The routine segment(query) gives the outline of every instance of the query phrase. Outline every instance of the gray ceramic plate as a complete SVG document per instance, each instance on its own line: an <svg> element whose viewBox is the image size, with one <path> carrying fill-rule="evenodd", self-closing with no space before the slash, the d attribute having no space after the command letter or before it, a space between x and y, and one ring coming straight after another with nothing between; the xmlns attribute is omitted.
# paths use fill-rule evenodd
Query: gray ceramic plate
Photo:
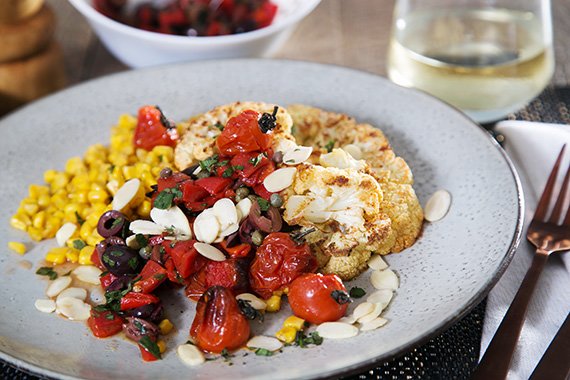
<svg viewBox="0 0 570 380"><path fill-rule="evenodd" d="M44 297L45 283L31 270L21 267L22 257L5 251L0 257L2 285L0 291L0 357L22 367L44 374L65 378L89 378L155 379L189 377L197 379L248 378L307 378L327 376L370 366L375 362L389 359L440 332L455 322L484 297L505 269L520 237L522 212L519 184L516 175L503 152L485 132L456 110L424 94L399 87L380 77L343 68L308 63L260 60L238 60L188 64L121 73L77 86L35 103L1 121L0 159L3 177L0 217L0 240L2 248L10 240L27 241L27 236L8 227L8 221L30 183L42 183L42 172L49 168L62 169L67 158L82 154L91 143L107 143L111 127L121 113L135 113L142 104L158 104L174 119L180 120L218 105L238 100L266 101L279 104L304 103L347 114L381 127L390 139L396 152L407 160L415 176L415 188L422 205L436 189L448 189L454 198L447 218L435 224L426 224L422 236L413 247L386 259L401 278L401 287L385 316L390 321L385 327L347 340L325 341L322 346L308 349L288 348L282 353L270 358L238 353L231 366L219 360L194 368L185 367L177 359L174 348L186 339L194 308L180 293L167 301L168 315L179 329L168 343L169 350L162 362L141 363L137 347L121 339L96 340L84 324L41 313L34 309L34 300ZM33 245L25 258L37 264L53 241ZM255 329L273 334L288 311L284 311ZM369 288L366 272L354 284Z"/></svg>

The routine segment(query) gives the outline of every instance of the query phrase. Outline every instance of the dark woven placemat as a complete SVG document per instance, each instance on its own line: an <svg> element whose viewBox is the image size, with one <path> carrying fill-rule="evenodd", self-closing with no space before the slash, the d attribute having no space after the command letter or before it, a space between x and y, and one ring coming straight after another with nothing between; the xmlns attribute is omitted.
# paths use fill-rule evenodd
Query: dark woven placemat
<svg viewBox="0 0 570 380"><path fill-rule="evenodd" d="M460 321L440 335L434 338L425 344L393 360L380 364L375 368L358 375L345 377L344 380L369 380L376 379L380 380L421 379L468 379L476 365L479 354L482 329L486 303L486 299ZM570 124L570 88L548 88L539 97L520 112L507 116L511 119ZM0 379L11 380L28 380L47 379L15 368L11 364L0 361Z"/></svg>

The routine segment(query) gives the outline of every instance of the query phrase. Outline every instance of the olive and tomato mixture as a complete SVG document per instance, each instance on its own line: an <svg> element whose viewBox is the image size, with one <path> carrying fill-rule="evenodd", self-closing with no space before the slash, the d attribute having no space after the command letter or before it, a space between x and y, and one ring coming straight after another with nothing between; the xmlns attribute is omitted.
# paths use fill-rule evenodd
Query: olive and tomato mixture
<svg viewBox="0 0 570 380"><path fill-rule="evenodd" d="M216 142L219 153L181 172L163 169L151 194L154 208L165 210L175 206L181 209L192 227L198 215L221 199L227 198L236 203L246 198L251 199L251 209L235 232L212 244L224 254L226 260L214 261L199 253L194 239L180 240L167 230L159 235L133 234L129 229L129 217L116 210L106 212L99 220L98 231L105 239L98 244L92 258L93 262L104 271L100 280L105 291L106 303L93 308L88 323L95 337L107 337L122 331L139 345L144 361L161 359L157 343L159 331L157 324L162 318L163 310L161 300L156 294L156 289L184 287L187 297L198 302L190 334L195 345L206 352L218 353L243 347L250 336L249 321L260 315L248 303L235 298L241 293L251 292L265 300L288 287L291 307L296 315L313 324L337 320L345 314L350 299L342 282L337 276L316 274L317 260L302 237L310 231L301 232L283 222L279 208L283 202L279 194L266 191L262 181L281 164L282 157L271 150L272 130L275 126L277 106L272 114L248 110L228 120ZM175 144L177 137L173 126L158 107L146 106L139 111L137 128L133 142L138 148L151 149L157 145Z"/></svg>
<svg viewBox="0 0 570 380"><path fill-rule="evenodd" d="M132 15L127 15L125 11L128 0L94 0L94 6L97 11L114 20L144 30L168 34L187 36L216 36L243 33L259 29L270 25L274 18L278 7L269 0L173 0L165 4L156 5L149 1L138 6Z"/></svg>

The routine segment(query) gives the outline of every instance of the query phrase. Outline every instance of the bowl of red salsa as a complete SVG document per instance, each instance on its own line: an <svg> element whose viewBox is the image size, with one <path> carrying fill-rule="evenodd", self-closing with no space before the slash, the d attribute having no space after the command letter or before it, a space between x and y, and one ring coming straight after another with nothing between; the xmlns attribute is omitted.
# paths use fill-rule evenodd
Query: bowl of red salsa
<svg viewBox="0 0 570 380"><path fill-rule="evenodd" d="M298 23L316 7L321 0L70 0L71 4L84 16L97 35L112 54L128 66L137 68L184 61L231 58L260 57L270 56L286 41Z"/></svg>

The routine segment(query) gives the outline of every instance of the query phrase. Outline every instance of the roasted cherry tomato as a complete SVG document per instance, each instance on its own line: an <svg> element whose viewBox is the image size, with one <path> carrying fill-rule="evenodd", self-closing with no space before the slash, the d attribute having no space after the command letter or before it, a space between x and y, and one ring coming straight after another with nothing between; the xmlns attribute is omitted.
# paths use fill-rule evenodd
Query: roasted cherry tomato
<svg viewBox="0 0 570 380"><path fill-rule="evenodd" d="M230 290L220 286L215 286L209 288L203 295L198 302L195 317L190 330L190 334L197 346L206 351L214 353L221 353L224 349L233 350L242 347L248 340L250 333L250 327L247 319L241 312L234 295Z"/></svg>
<svg viewBox="0 0 570 380"><path fill-rule="evenodd" d="M336 321L345 315L348 305L351 301L344 285L339 277L335 275L325 275L312 273L303 275L295 279L289 286L288 299L292 310L295 315L311 323L318 324L325 322Z"/></svg>
<svg viewBox="0 0 570 380"><path fill-rule="evenodd" d="M267 150L271 145L272 136L262 132L258 124L259 114L255 111L251 110L247 110L232 118L229 119L221 134L218 137L216 141L217 146L222 155L233 156L242 153Z"/></svg>
<svg viewBox="0 0 570 380"><path fill-rule="evenodd" d="M175 126L165 125L165 118L160 109L154 106L145 106L139 109L137 126L134 135L134 147L141 148L150 151L157 145L175 146L178 139L177 131Z"/></svg>
<svg viewBox="0 0 570 380"><path fill-rule="evenodd" d="M247 267L248 261L244 259L235 258L231 258L220 262L216 261L210 261L198 272L192 276L186 289L186 296L194 300L198 300L207 289L213 286L222 286L232 291L235 296L248 290L249 284Z"/></svg>
<svg viewBox="0 0 570 380"><path fill-rule="evenodd" d="M265 299L269 298L275 290L285 287L301 274L314 272L317 268L317 261L307 244L298 244L286 233L276 232L268 235L263 241L262 245L257 249L255 257L250 268L250 283L251 287L254 291Z"/></svg>
<svg viewBox="0 0 570 380"><path fill-rule="evenodd" d="M99 338L103 338L111 336L116 334L122 330L123 319L119 315L112 311L107 310L103 311L98 311L92 308L91 313L87 323L93 334L95 336Z"/></svg>

